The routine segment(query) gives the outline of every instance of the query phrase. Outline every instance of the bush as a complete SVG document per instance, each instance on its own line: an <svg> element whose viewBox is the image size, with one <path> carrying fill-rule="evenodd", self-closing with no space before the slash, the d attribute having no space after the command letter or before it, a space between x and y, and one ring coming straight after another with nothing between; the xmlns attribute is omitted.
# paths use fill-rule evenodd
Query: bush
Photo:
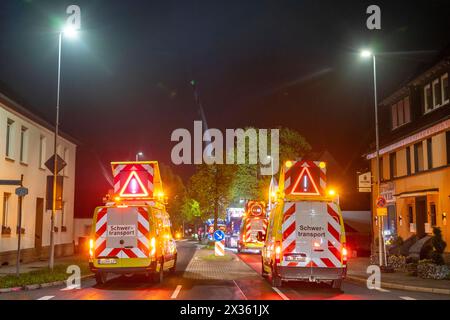
<svg viewBox="0 0 450 320"><path fill-rule="evenodd" d="M388 258L388 265L393 267L393 268L397 270L404 271L406 270L406 257L401 255L397 255L393 254L395 255L389 255Z"/></svg>
<svg viewBox="0 0 450 320"><path fill-rule="evenodd" d="M414 262L411 262L406 264L406 268L408 275L413 276L417 276L417 274L418 264Z"/></svg>
<svg viewBox="0 0 450 320"><path fill-rule="evenodd" d="M443 256L444 251L446 246L446 242L444 241L442 237L442 233L439 227L433 227L433 233L432 242L433 250L431 253L430 257L433 262L437 265L444 265L445 263Z"/></svg>
<svg viewBox="0 0 450 320"><path fill-rule="evenodd" d="M434 279L439 280L446 279L450 274L450 269L445 265L438 265L434 263L432 259L425 259L427 260L423 260L419 261L419 263L417 267L417 274L420 278L429 279Z"/></svg>

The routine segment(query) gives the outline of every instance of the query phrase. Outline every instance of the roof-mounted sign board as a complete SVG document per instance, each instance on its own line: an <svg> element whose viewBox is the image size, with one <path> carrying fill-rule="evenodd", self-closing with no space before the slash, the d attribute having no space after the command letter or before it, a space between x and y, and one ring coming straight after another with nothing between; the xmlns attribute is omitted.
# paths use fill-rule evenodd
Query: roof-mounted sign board
<svg viewBox="0 0 450 320"><path fill-rule="evenodd" d="M114 185L114 194L122 198L131 200L134 199L150 199L163 191L159 168L157 161L145 161L133 162L129 161L127 162L111 162Z"/></svg>
<svg viewBox="0 0 450 320"><path fill-rule="evenodd" d="M279 186L283 188L285 196L326 196L326 165L324 162L316 161L288 161L283 165Z"/></svg>

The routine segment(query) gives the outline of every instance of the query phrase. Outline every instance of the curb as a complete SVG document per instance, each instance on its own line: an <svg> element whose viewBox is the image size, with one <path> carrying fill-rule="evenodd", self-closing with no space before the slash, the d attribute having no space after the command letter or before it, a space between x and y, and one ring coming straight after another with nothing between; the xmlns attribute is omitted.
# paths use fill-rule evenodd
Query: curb
<svg viewBox="0 0 450 320"><path fill-rule="evenodd" d="M66 280L62 280L60 281L56 281L47 283L37 284L25 285L20 287L6 288L0 288L0 293L5 293L21 291L25 291L34 290L42 288L46 288L65 284ZM94 274L88 274L90 275L85 275L80 278L82 280L95 277L94 276Z"/></svg>
<svg viewBox="0 0 450 320"><path fill-rule="evenodd" d="M410 291L419 292L432 293L450 295L450 289L424 287L405 285L400 284L396 283L385 282L381 282L381 286L384 288L403 290ZM356 276L351 276L347 275L346 278L348 280L365 283L368 281L365 278Z"/></svg>

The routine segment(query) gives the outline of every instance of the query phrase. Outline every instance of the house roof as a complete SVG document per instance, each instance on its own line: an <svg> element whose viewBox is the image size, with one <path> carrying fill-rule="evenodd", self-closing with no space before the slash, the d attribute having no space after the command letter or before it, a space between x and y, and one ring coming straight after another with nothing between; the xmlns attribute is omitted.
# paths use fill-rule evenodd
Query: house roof
<svg viewBox="0 0 450 320"><path fill-rule="evenodd" d="M30 111L34 109L27 103L17 94L10 88L4 83L0 82L0 102L7 107L29 119L34 122L44 127L53 132L55 128L54 125L47 121L35 111ZM59 136L77 145L81 144L78 140L71 136L63 132L59 131Z"/></svg>

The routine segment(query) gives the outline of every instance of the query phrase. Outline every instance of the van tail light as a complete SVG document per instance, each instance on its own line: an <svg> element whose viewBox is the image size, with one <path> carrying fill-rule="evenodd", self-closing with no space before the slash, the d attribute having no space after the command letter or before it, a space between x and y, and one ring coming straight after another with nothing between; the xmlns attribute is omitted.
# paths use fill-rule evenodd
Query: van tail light
<svg viewBox="0 0 450 320"><path fill-rule="evenodd" d="M91 238L89 241L89 254L90 258L93 258L94 256L94 240Z"/></svg>
<svg viewBox="0 0 450 320"><path fill-rule="evenodd" d="M150 255L151 257L155 255L156 251L156 241L155 237L152 237L150 241Z"/></svg>
<svg viewBox="0 0 450 320"><path fill-rule="evenodd" d="M276 263L279 263L280 261L282 248L281 250L281 244L278 240L275 245L275 257Z"/></svg>
<svg viewBox="0 0 450 320"><path fill-rule="evenodd" d="M348 250L345 246L343 247L342 248L342 256L343 262L345 262L346 264L348 257Z"/></svg>

